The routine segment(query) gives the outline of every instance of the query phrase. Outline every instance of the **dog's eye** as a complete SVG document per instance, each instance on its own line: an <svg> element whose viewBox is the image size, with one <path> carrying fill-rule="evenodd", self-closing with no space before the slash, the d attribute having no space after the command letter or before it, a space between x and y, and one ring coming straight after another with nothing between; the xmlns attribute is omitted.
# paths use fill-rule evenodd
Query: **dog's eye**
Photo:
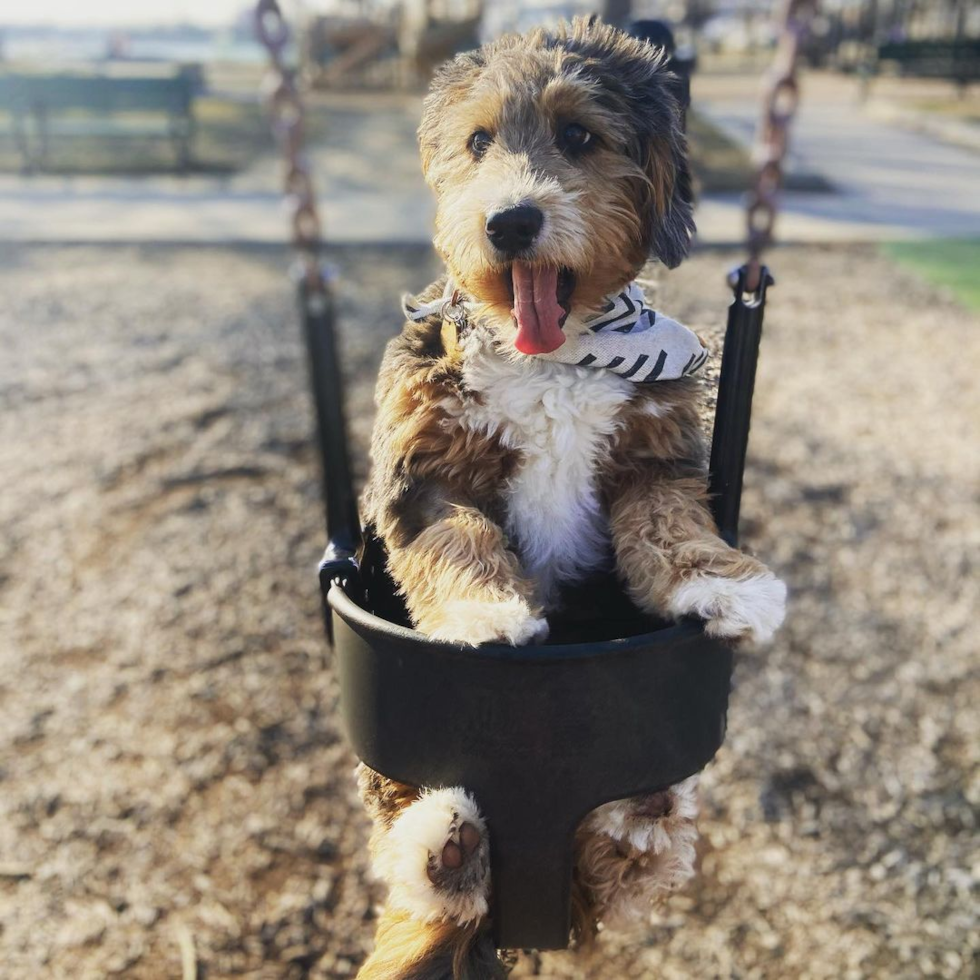
<svg viewBox="0 0 980 980"><path fill-rule="evenodd" d="M493 137L485 131L480 130L472 134L469 141L469 147L472 153L478 158L483 157L493 142Z"/></svg>
<svg viewBox="0 0 980 980"><path fill-rule="evenodd" d="M561 142L563 147L574 152L582 150L588 146L593 138L592 134L583 126L577 123L570 123L564 127L561 133Z"/></svg>

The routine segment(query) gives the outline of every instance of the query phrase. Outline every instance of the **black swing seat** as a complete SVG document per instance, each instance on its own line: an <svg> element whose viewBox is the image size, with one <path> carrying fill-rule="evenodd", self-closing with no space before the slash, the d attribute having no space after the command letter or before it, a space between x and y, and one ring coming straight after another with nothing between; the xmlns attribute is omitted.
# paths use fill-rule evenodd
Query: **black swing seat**
<svg viewBox="0 0 980 980"><path fill-rule="evenodd" d="M498 948L560 949L568 946L574 833L583 816L602 803L663 789L701 770L714 757L724 738L733 662L731 647L706 635L698 621L669 624L644 616L627 600L613 574L601 577L565 596L564 613L555 617L548 643L520 648L492 644L475 648L433 641L409 627L385 567L383 548L369 533L358 542L352 531L352 500L330 306L303 304L325 469L329 546L319 574L339 673L343 723L355 753L372 768L392 779L422 787L462 786L473 795L487 821L490 835L493 932ZM751 399L768 274L754 296L744 294L745 269L736 278L722 364L711 463L713 505L721 533L735 541Z"/></svg>
<svg viewBox="0 0 980 980"><path fill-rule="evenodd" d="M517 648L489 644L476 649L431 641L417 632L374 616L355 600L357 587L349 581L328 587L344 725L355 753L372 768L404 783L437 787L462 785L473 794L490 827L494 935L499 948L564 948L569 941L573 835L580 820L600 803L662 789L704 768L723 742L733 653L692 622L614 639Z"/></svg>

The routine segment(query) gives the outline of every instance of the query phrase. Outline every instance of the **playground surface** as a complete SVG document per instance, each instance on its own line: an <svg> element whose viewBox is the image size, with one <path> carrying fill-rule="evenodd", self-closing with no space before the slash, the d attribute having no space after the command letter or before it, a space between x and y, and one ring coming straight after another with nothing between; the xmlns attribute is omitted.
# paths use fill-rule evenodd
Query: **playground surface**
<svg viewBox="0 0 980 980"><path fill-rule="evenodd" d="M209 978L351 977L369 948L379 888L367 878L367 822L354 793L351 756L338 729L336 681L322 631L314 568L324 541L305 366L282 249L5 245L0 256L0 616L0 968L5 980L180 977L183 962ZM744 508L744 541L789 581L790 618L772 648L741 651L726 744L704 777L701 875L636 938L605 937L590 959L559 953L523 958L514 975L559 978L964 978L972 976L980 946L976 828L980 791L977 522L979 317L865 245L779 249L759 376ZM431 281L435 262L426 248L335 249L353 432L363 476L376 360L398 324L398 294ZM658 305L700 330L721 322L728 297L721 277L737 255L708 252L665 275Z"/></svg>

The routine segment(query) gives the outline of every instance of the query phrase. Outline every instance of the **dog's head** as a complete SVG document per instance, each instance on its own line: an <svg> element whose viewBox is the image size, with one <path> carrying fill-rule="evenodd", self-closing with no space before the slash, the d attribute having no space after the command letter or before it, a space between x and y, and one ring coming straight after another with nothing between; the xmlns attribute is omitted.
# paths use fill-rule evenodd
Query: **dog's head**
<svg viewBox="0 0 980 980"><path fill-rule="evenodd" d="M419 134L424 172L438 199L436 245L454 279L501 329L515 329L514 344L526 354L555 350L565 340L561 328L570 312L585 313L633 278L651 254L673 268L687 255L693 229L691 184L679 106L660 50L601 23L580 19L554 33L537 30L525 36L508 36L477 51L459 55L438 72L425 105Z"/></svg>

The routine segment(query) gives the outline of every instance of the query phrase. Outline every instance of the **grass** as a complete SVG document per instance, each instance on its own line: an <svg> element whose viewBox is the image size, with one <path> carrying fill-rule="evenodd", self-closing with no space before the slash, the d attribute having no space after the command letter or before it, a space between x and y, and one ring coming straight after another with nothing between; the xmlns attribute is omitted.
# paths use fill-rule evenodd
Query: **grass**
<svg viewBox="0 0 980 980"><path fill-rule="evenodd" d="M948 290L965 306L976 311L980 311L980 239L965 240L952 239L889 243L882 246L884 253L903 265L912 269L929 282Z"/></svg>
<svg viewBox="0 0 980 980"><path fill-rule="evenodd" d="M159 129L163 116L126 116L126 122L134 130L122 136L88 135L55 136L51 139L46 172L67 175L133 175L172 173L177 169L174 148L165 136L140 135L137 130L142 122ZM254 101L199 97L194 103L195 127L190 173L232 174L250 165L258 156L276 151L263 109ZM693 169L702 192L743 192L749 187L755 172L747 150L694 110L687 117ZM311 99L308 106L307 139L312 143L326 136L331 112L337 114L337 101ZM23 162L13 139L9 117L0 110L0 173L20 173ZM789 175L788 186L813 189L808 175ZM364 105L357 104L343 111L364 112ZM76 117L84 123L84 112Z"/></svg>
<svg viewBox="0 0 980 980"><path fill-rule="evenodd" d="M978 86L974 85L966 98L958 98L951 94L950 99L940 100L934 99L918 101L912 106L917 110L925 113L941 115L964 122L973 123L980 123L980 98L976 94Z"/></svg>
<svg viewBox="0 0 980 980"><path fill-rule="evenodd" d="M174 147L165 136L139 134L140 125L147 123L155 130L160 128L163 115L149 115L145 118L132 114L126 117L126 124L133 127L133 134L109 138L95 134L87 135L55 136L51 138L46 172L60 174L92 174L117 175L171 173L177 169ZM275 150L269 125L261 106L254 102L201 97L194 103L195 129L189 173L231 174L247 166L260 154ZM19 173L22 169L22 160L13 138L9 116L0 112L0 172ZM308 132L314 137L322 126L320 120L311 117Z"/></svg>
<svg viewBox="0 0 980 980"><path fill-rule="evenodd" d="M698 113L695 107L688 112L687 126L692 168L702 192L746 192L755 178L755 170L749 153L745 147L731 138L706 118ZM787 189L806 191L825 192L832 189L826 180L817 174L790 171L785 177L784 185Z"/></svg>
<svg viewBox="0 0 980 980"><path fill-rule="evenodd" d="M245 167L259 155L274 150L268 123L260 106L254 103L203 97L196 100L194 109L196 125L191 172L231 174ZM134 115L127 118L134 128L133 135L108 139L100 135L52 137L46 172L62 174L91 174L114 175L172 173L176 165L174 149L165 137L137 135L141 118ZM707 191L741 191L747 188L753 172L750 158L744 149L695 112L690 112L689 119L692 163L702 188ZM23 162L12 137L9 117L0 112L0 172L19 173ZM326 110L315 104L309 107L307 139L315 139L324 133ZM154 115L145 121L158 126L163 117Z"/></svg>
<svg viewBox="0 0 980 980"><path fill-rule="evenodd" d="M743 191L748 188L754 173L750 156L743 147L731 139L695 110L690 110L687 119L692 168L703 191Z"/></svg>

